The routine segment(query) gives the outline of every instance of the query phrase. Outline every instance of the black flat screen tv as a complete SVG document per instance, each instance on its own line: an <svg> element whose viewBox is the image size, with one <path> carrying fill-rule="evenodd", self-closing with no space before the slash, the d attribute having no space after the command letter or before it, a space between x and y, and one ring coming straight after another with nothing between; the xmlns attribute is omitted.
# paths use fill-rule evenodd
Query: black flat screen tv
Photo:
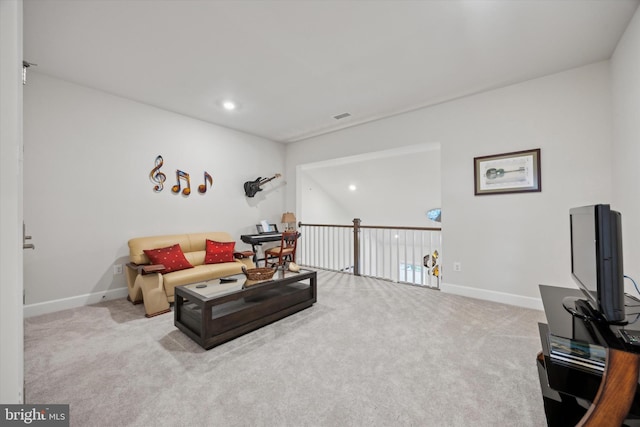
<svg viewBox="0 0 640 427"><path fill-rule="evenodd" d="M573 278L586 297L592 308L602 315L605 321L612 323L619 323L625 320L624 298L624 281L621 224L621 214L613 210L606 203L570 209L571 251L571 272Z"/></svg>

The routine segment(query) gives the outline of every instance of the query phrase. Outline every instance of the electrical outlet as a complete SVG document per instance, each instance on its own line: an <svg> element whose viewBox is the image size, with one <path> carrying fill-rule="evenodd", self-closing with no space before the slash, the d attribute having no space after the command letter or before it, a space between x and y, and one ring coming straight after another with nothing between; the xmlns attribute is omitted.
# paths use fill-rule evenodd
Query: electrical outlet
<svg viewBox="0 0 640 427"><path fill-rule="evenodd" d="M113 274L116 275L122 274L123 270L122 271L122 266L121 264L117 264L113 266Z"/></svg>
<svg viewBox="0 0 640 427"><path fill-rule="evenodd" d="M453 265L453 271L460 272L461 270L461 262L454 262Z"/></svg>

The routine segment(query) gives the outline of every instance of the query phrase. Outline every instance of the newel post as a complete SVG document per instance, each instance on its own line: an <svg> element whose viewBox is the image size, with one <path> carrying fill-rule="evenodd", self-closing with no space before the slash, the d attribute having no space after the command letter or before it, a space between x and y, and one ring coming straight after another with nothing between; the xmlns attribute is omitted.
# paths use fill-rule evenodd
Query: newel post
<svg viewBox="0 0 640 427"><path fill-rule="evenodd" d="M354 241L354 276L360 276L360 255L359 250L360 246L359 242L360 226L361 220L358 218L354 218L353 221L354 227L353 225Z"/></svg>

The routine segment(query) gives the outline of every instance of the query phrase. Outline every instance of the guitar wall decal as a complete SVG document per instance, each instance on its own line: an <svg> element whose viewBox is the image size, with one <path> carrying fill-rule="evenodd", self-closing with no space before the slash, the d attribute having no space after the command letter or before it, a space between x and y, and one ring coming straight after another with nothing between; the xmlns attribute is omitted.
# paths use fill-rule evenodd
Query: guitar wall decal
<svg viewBox="0 0 640 427"><path fill-rule="evenodd" d="M260 188L262 185L274 179L281 177L281 174L277 173L272 177L268 178L264 178L259 177L253 181L248 181L244 183L244 190L247 197L254 197L257 192L262 191L262 188Z"/></svg>

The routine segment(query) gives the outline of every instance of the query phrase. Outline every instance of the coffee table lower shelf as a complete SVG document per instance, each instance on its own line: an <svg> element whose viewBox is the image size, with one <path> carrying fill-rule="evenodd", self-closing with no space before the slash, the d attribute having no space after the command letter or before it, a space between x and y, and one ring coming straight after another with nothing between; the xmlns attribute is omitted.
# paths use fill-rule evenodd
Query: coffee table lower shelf
<svg viewBox="0 0 640 427"><path fill-rule="evenodd" d="M260 284L245 288L239 284L237 289L219 295L202 295L190 285L175 287L174 321L175 326L205 349L209 349L266 325L312 306L316 301L317 276L315 271L304 270L300 273L282 273L279 278ZM206 282L215 287L216 283Z"/></svg>

